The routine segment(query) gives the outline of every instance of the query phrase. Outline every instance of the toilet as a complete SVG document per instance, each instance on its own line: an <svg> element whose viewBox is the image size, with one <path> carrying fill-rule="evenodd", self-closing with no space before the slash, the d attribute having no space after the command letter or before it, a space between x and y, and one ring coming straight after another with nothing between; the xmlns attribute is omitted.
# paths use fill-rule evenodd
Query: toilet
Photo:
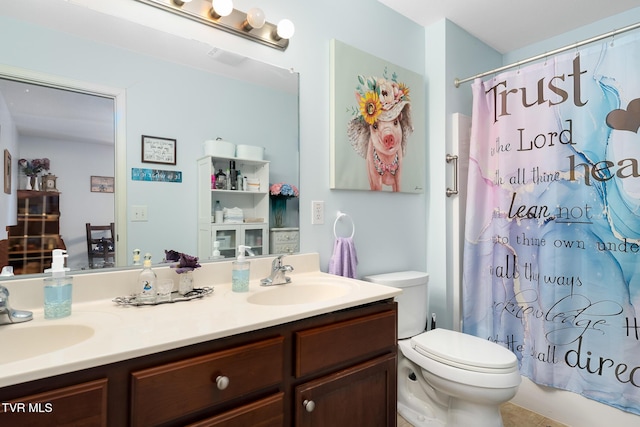
<svg viewBox="0 0 640 427"><path fill-rule="evenodd" d="M368 276L363 280L403 289L402 293L395 298L398 304L398 413L415 427L450 426L503 427L499 406L514 397L521 380L516 356L505 347L481 338L446 329L438 328L427 331L428 299L428 274L423 272L405 271Z"/></svg>

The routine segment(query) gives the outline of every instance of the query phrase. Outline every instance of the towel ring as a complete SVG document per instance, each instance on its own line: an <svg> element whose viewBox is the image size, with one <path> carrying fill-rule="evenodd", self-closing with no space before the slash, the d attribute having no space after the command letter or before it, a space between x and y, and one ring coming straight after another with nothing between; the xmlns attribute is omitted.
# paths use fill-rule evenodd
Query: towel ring
<svg viewBox="0 0 640 427"><path fill-rule="evenodd" d="M355 225L352 218L347 214L342 212L338 211L336 219L334 223L334 236L336 239L338 238L336 230L336 227L339 220L344 217L348 218L351 221L352 231L350 238L353 238L355 233Z"/></svg>

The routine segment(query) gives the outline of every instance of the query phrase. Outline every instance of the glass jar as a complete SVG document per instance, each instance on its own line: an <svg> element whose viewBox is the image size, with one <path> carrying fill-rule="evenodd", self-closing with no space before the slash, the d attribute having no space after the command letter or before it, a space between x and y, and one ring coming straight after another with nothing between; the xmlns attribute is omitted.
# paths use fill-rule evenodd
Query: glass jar
<svg viewBox="0 0 640 427"><path fill-rule="evenodd" d="M183 296L193 290L193 271L189 271L179 274L180 279L179 282L179 294Z"/></svg>

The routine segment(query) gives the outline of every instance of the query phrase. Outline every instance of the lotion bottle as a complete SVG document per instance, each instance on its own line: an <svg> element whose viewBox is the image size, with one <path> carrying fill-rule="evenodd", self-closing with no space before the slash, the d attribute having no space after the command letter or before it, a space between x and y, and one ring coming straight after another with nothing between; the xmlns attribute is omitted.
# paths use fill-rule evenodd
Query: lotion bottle
<svg viewBox="0 0 640 427"><path fill-rule="evenodd" d="M52 250L52 261L51 268L44 270L45 274L51 272L52 276L44 279L44 315L45 319L55 319L65 317L71 315L72 295L72 276L65 276L65 272L70 270L64 267L64 259L68 257L66 250L58 249Z"/></svg>
<svg viewBox="0 0 640 427"><path fill-rule="evenodd" d="M216 240L213 244L214 249L212 253L212 259L220 259L225 257L221 256L220 249L220 241Z"/></svg>
<svg viewBox="0 0 640 427"><path fill-rule="evenodd" d="M156 301L156 283L157 277L151 266L151 253L146 253L144 258L143 269L139 275L137 284L138 290L137 289L138 295L137 296L139 301L147 303L152 303Z"/></svg>
<svg viewBox="0 0 640 427"><path fill-rule="evenodd" d="M249 288L250 262L245 259L245 251L251 248L249 246L241 245L238 248L238 255L236 261L232 261L232 292L248 292Z"/></svg>

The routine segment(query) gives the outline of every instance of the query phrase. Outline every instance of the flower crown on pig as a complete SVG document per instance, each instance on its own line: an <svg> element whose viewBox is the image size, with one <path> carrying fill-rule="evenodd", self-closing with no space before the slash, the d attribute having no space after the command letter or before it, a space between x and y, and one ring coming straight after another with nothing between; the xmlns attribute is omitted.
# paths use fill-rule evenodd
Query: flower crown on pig
<svg viewBox="0 0 640 427"><path fill-rule="evenodd" d="M394 72L390 80L386 75L387 73L386 67L382 78L373 76L367 77L358 74L359 84L356 89L355 96L359 108L352 107L352 117L347 126L347 135L355 151L362 157L366 156L370 133L370 126L375 126L377 121L392 121L400 116L400 123L403 132L402 143L402 152L405 152L407 138L413 131L410 113L410 106L409 87L402 83L397 81L397 76Z"/></svg>

